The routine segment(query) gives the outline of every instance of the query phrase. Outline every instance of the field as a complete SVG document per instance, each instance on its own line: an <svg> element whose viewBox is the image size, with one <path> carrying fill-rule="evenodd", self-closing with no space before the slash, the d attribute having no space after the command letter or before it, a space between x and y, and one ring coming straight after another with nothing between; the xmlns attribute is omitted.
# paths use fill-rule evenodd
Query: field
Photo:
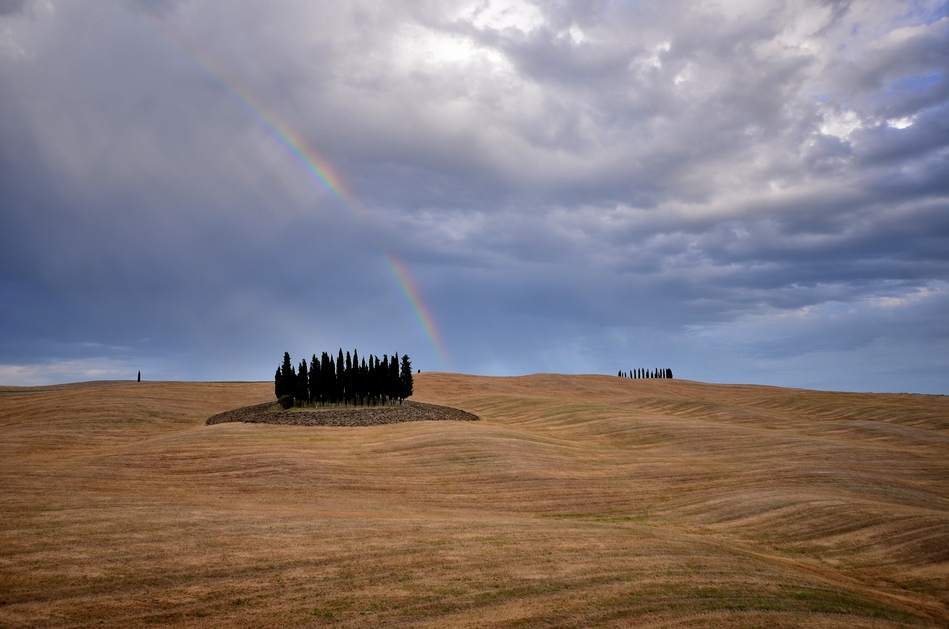
<svg viewBox="0 0 949 629"><path fill-rule="evenodd" d="M95 383L36 388L0 387L0 627L128 626L651 627L949 627L949 397L840 393L595 376L540 375L502 379L434 373L416 375L414 400L459 408L481 416L477 422L419 422L352 428L203 423L212 414L272 398L272 383Z"/></svg>

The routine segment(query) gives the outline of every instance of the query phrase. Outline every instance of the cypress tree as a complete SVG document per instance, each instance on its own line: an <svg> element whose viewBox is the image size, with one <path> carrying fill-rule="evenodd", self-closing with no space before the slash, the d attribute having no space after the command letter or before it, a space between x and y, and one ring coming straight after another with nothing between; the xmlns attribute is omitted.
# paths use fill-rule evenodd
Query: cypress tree
<svg viewBox="0 0 949 629"><path fill-rule="evenodd" d="M373 405L378 404L381 398L380 360L378 356L371 355L369 363L370 365L370 395Z"/></svg>
<svg viewBox="0 0 949 629"><path fill-rule="evenodd" d="M389 367L387 375L387 388L388 386L387 397L391 400L395 400L399 398L401 390L401 386L399 374L399 356L396 352L391 358L389 362Z"/></svg>
<svg viewBox="0 0 949 629"><path fill-rule="evenodd" d="M673 373L671 369L672 368L667 368L666 371L666 378L669 379L673 379Z"/></svg>
<svg viewBox="0 0 949 629"><path fill-rule="evenodd" d="M317 354L312 354L309 370L309 399L312 404L318 404L320 401L320 388L321 384L320 371L320 363L316 355Z"/></svg>
<svg viewBox="0 0 949 629"><path fill-rule="evenodd" d="M327 352L323 351L321 358L321 402L325 404L331 401L333 392L335 385L335 369L331 359Z"/></svg>
<svg viewBox="0 0 949 629"><path fill-rule="evenodd" d="M309 402L308 366L305 359L301 359L298 369L295 391L294 392L294 398L304 404Z"/></svg>
<svg viewBox="0 0 949 629"><path fill-rule="evenodd" d="M354 403L358 402L362 395L362 388L360 368L360 364L358 356L358 351L354 349L353 354L352 368L351 383L353 391L353 395Z"/></svg>
<svg viewBox="0 0 949 629"><path fill-rule="evenodd" d="M277 397L282 397L284 395L294 395L295 384L296 380L296 374L292 365L290 356L288 352L285 352L281 371L282 393Z"/></svg>
<svg viewBox="0 0 949 629"><path fill-rule="evenodd" d="M370 354L368 361L366 373L366 382L367 404L371 405L375 405L375 392L376 388L375 379L376 374L375 371L375 357Z"/></svg>
<svg viewBox="0 0 949 629"><path fill-rule="evenodd" d="M336 374L337 378L336 383L336 395L337 403L341 402L345 402L345 364L342 350L340 347L338 354L336 364Z"/></svg>
<svg viewBox="0 0 949 629"><path fill-rule="evenodd" d="M353 386L352 388L353 381L352 358L350 352L347 350L345 358L345 367L343 383L344 383L344 403L348 405L354 396Z"/></svg>
<svg viewBox="0 0 949 629"><path fill-rule="evenodd" d="M383 405L388 401L389 393L389 362L388 355L384 353L382 361L379 367L380 393Z"/></svg>
<svg viewBox="0 0 949 629"><path fill-rule="evenodd" d="M401 367L400 380L401 388L399 398L400 396L400 405L405 398L410 397L413 393L413 378L410 359L408 355L403 355L401 361Z"/></svg>
<svg viewBox="0 0 949 629"><path fill-rule="evenodd" d="M279 399L283 394L281 371L280 367L278 367L275 373L275 388L274 390L276 398Z"/></svg>

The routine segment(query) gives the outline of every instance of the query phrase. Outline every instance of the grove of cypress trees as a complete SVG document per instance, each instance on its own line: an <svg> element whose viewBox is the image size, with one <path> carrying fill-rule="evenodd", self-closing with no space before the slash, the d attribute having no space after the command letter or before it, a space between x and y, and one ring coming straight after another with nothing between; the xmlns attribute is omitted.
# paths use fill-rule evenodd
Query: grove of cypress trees
<svg viewBox="0 0 949 629"><path fill-rule="evenodd" d="M294 370L289 353L285 351L282 365L276 369L274 376L274 393L278 399L284 398L286 408L295 403L299 405L319 405L336 404L371 405L392 403L397 400L401 403L413 394L414 389L411 361L407 354L400 358L398 352L390 358L386 353L382 359L372 354L360 360L358 349L344 354L341 347L335 361L332 355L324 351L319 358L313 353L309 366L304 358ZM627 373L621 371L620 375L629 377Z"/></svg>

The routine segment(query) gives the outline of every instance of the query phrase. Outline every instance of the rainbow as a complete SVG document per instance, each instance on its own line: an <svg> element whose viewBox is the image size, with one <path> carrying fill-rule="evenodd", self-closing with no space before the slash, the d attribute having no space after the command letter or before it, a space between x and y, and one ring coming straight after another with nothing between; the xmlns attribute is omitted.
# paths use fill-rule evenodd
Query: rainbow
<svg viewBox="0 0 949 629"><path fill-rule="evenodd" d="M152 20L142 19L144 23L165 42L181 53L191 64L221 87L230 98L250 115L302 168L316 183L328 193L362 225L369 227L368 215L327 160L314 151L301 136L279 120L275 113L268 113L247 89L242 89L239 82L229 78L208 57L192 46L187 46L177 37L161 28L159 24ZM443 367L449 364L449 355L431 310L426 304L407 265L393 253L377 242L388 273L395 283L420 331L435 351Z"/></svg>
<svg viewBox="0 0 949 629"><path fill-rule="evenodd" d="M430 342L444 364L447 364L447 350L441 338L433 316L430 310L422 299L417 286L405 263L388 252L384 251L385 261L391 274L395 279L407 304L419 325L420 329Z"/></svg>

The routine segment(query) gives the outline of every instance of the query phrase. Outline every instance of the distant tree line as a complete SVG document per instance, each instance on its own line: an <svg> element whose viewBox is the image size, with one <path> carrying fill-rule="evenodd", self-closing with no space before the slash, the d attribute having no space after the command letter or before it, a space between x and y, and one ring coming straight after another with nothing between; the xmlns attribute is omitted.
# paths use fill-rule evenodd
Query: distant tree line
<svg viewBox="0 0 949 629"><path fill-rule="evenodd" d="M380 360L378 356L370 355L368 359L359 357L357 350L345 353L340 349L335 359L325 351L319 359L314 353L308 366L304 358L294 369L289 353L285 352L281 366L275 371L275 394L278 399L291 398L291 402L297 405L383 405L397 401L401 404L404 399L413 394L413 380L411 363L408 354L400 358L396 352L391 358L386 355Z"/></svg>
<svg viewBox="0 0 949 629"><path fill-rule="evenodd" d="M651 370L647 368L641 368L628 371L619 370L618 375L620 377L631 378L637 379L642 378L655 378L672 379L673 375L672 370L668 368L664 369L660 368L653 369Z"/></svg>

